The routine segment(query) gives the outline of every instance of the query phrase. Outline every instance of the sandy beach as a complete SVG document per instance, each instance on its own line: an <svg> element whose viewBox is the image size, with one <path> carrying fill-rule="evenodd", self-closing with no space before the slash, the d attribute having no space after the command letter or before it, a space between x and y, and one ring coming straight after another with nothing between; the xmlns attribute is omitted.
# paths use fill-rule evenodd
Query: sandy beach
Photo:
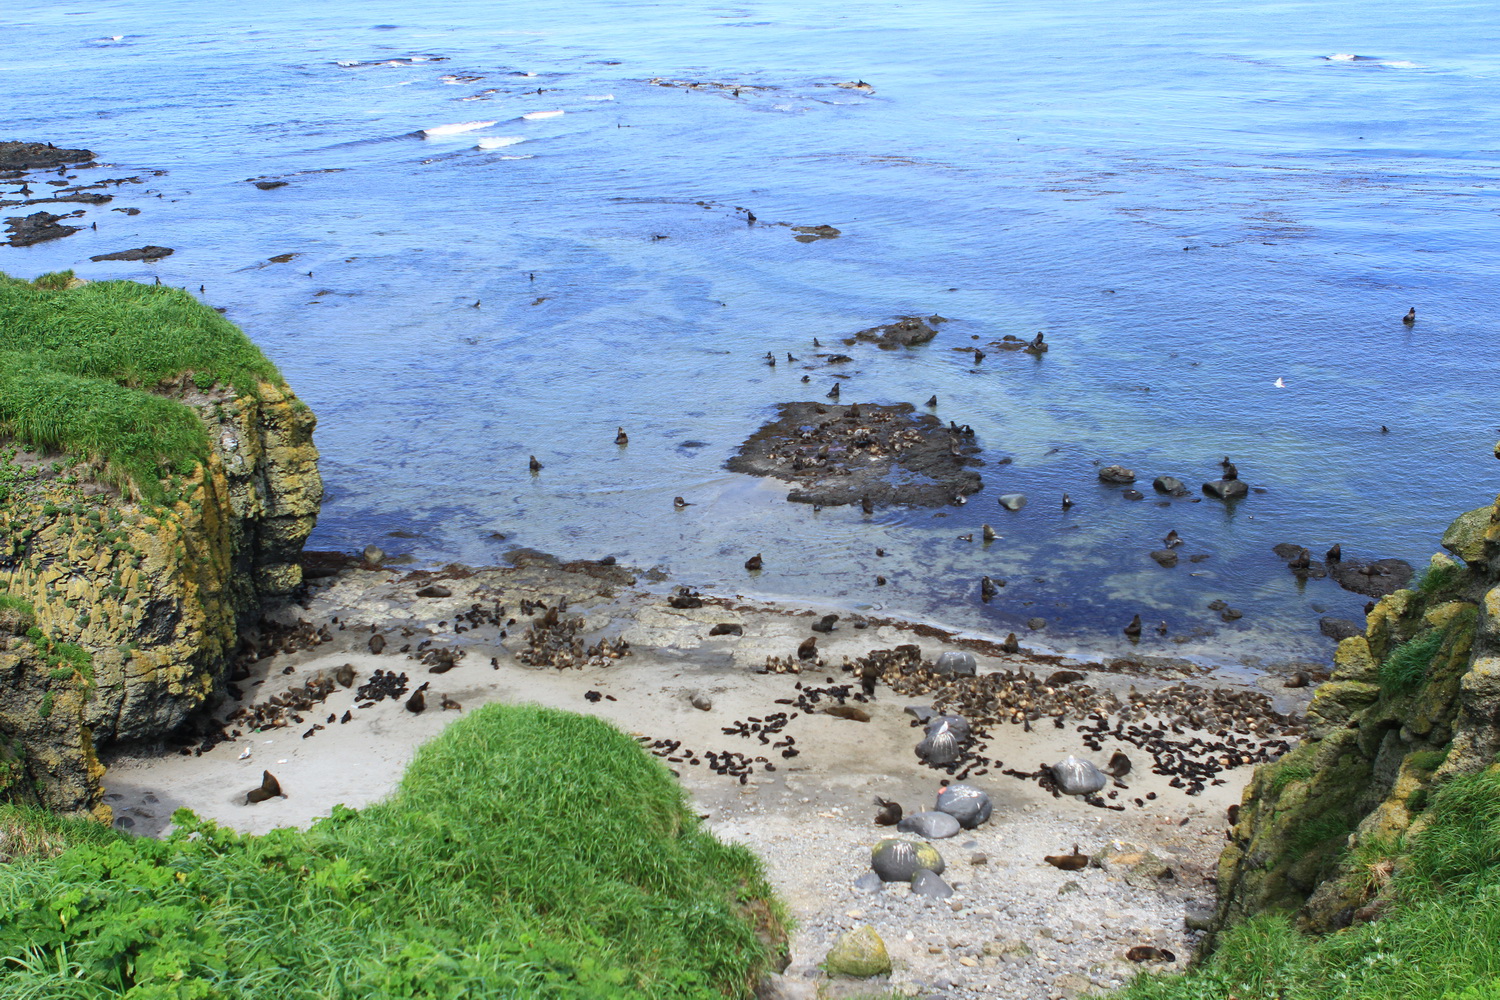
<svg viewBox="0 0 1500 1000"><path fill-rule="evenodd" d="M1191 796L1136 746L1109 738L1096 753L1085 747L1077 718L980 726L988 768L969 767L967 782L989 793L995 808L989 823L936 842L953 896L929 900L896 883L874 891L855 882L869 871L870 848L884 836L910 836L874 824L875 796L900 802L909 814L930 808L947 773L925 765L912 750L923 734L907 707L933 704L878 684L873 698L858 700L859 679L844 666L872 651L914 643L928 661L947 649L978 648L978 673L1048 674L1067 668L1085 675L1075 686L1124 699L1183 683L1183 678L1124 674L1083 658L1031 651L1005 656L994 637L950 637L928 624L879 624L844 614L828 633L813 632L824 611L747 602L728 596L686 595L605 563L566 564L537 555L518 567L414 573L354 566L313 582L303 603L283 608L233 687L242 695L213 713L225 726L186 746L124 747L109 760L105 794L120 827L158 836L181 806L245 833L310 823L339 803L357 808L389 794L418 748L464 711L489 702L530 702L601 716L636 736L672 768L710 830L756 850L795 919L790 965L778 985L789 996L812 995L828 948L843 930L870 923L884 937L895 963L890 986L916 995L1061 997L1120 982L1138 968L1123 955L1138 944L1157 947L1185 963L1197 938L1184 918L1213 904L1212 875L1229 807L1237 802L1252 768L1239 765ZM1073 753L1104 765L1116 749L1130 756L1135 767L1095 806L1002 771L1030 772ZM554 607L569 639L551 647L584 651L579 666L530 665L553 634L538 626ZM832 695L808 707L807 692L842 687L868 722L819 712ZM398 695L375 700L367 684L377 671L407 675ZM1042 860L1075 847L1096 859L1081 871L1061 871ZM264 770L273 773L285 794L250 804ZM778 710L791 717L763 741L752 730ZM757 763L716 774L710 751ZM799 661L797 647L815 635L817 658ZM412 712L406 702L426 682L423 711ZM708 635L719 623L734 623L743 634ZM1260 718L1256 738L1275 736L1279 728ZM334 680L342 668L353 668L349 687ZM1279 678L1261 681L1285 701Z"/></svg>

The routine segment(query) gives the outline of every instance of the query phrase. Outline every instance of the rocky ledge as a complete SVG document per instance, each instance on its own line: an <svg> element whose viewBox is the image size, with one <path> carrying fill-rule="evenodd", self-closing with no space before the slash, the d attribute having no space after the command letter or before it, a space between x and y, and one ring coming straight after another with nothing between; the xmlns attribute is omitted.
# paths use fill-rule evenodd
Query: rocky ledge
<svg viewBox="0 0 1500 1000"><path fill-rule="evenodd" d="M776 478L796 485L787 498L794 502L831 506L857 503L934 506L960 502L983 487L982 478L972 467L983 465L972 429L944 423L932 414L917 414L913 404L876 405L867 403L847 405L791 402L778 405L777 417L751 436L726 466L732 471Z"/></svg>
<svg viewBox="0 0 1500 1000"><path fill-rule="evenodd" d="M1462 515L1442 537L1445 553L1437 553L1415 588L1386 593L1368 614L1366 630L1340 642L1331 679L1317 689L1309 710L1306 742L1277 762L1260 768L1247 789L1230 840L1220 861L1218 928L1265 910L1291 911L1305 930L1327 931L1380 917L1392 868L1399 861L1403 842L1421 831L1432 792L1450 779L1494 766L1500 747L1500 506L1492 504Z"/></svg>
<svg viewBox="0 0 1500 1000"><path fill-rule="evenodd" d="M95 747L114 741L158 739L220 696L231 659L267 602L291 592L302 580L299 552L315 521L322 490L312 438L314 415L283 386L261 381L252 396L215 383L202 388L187 374L154 390L186 404L204 420L211 446L207 462L171 480L164 503L136 500L96 477L90 465L69 457L0 441L0 797L36 802L63 813L91 813L106 819Z"/></svg>

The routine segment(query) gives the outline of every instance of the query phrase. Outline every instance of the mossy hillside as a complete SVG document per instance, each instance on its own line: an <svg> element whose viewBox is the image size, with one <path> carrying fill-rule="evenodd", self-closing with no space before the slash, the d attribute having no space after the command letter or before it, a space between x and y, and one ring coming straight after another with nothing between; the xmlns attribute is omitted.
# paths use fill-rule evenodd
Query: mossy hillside
<svg viewBox="0 0 1500 1000"><path fill-rule="evenodd" d="M163 499L161 480L173 474L188 475L207 458L211 447L202 421L188 406L155 392L166 383L188 374L200 388L223 384L241 396L256 396L262 385L284 386L280 373L242 332L212 309L180 290L121 281L78 283L65 273L28 282L0 275L0 434L32 447L83 457L98 464L102 478L154 502Z"/></svg>
<svg viewBox="0 0 1500 1000"><path fill-rule="evenodd" d="M1223 933L1212 956L1184 975L1143 975L1120 994L1121 1000L1486 1000L1500 1000L1500 764L1453 779L1433 794L1422 830L1350 855L1382 899L1379 919L1321 936L1302 934L1285 913L1262 913Z"/></svg>
<svg viewBox="0 0 1500 1000"><path fill-rule="evenodd" d="M418 754L394 797L359 812L341 808L308 831L278 830L264 836L239 836L179 812L175 834L161 842L53 820L15 809L0 813L0 829L26 827L28 849L0 871L0 996L260 998L428 997L743 998L784 941L758 860L742 847L724 845L702 830L669 772L624 734L600 720L536 707L487 706L458 721Z"/></svg>

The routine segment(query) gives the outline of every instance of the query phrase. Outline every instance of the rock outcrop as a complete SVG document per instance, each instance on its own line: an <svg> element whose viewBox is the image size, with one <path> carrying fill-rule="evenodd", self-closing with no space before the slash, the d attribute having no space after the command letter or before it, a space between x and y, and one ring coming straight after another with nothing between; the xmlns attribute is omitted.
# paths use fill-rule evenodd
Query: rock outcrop
<svg viewBox="0 0 1500 1000"><path fill-rule="evenodd" d="M1421 832L1431 790L1452 778L1492 766L1500 749L1500 507L1499 503L1461 515L1442 538L1443 547L1415 588L1398 590L1380 599L1368 616L1364 633L1341 641L1330 680L1319 688L1310 707L1308 738L1290 754L1258 769L1246 792L1219 869L1220 900L1216 928L1265 910L1293 911L1302 929L1322 932L1377 915L1381 892L1405 840Z"/></svg>
<svg viewBox="0 0 1500 1000"><path fill-rule="evenodd" d="M100 800L100 768L94 747L113 741L162 738L216 698L240 643L252 643L262 604L289 593L301 583L299 553L315 522L322 490L312 438L314 415L283 386L262 381L247 394L216 384L200 388L190 372L154 391L183 401L203 418L211 445L208 461L170 478L164 503L136 500L94 477L88 462L0 442L0 607L11 608L11 628L0 628L0 796L35 801L61 812L109 815Z"/></svg>

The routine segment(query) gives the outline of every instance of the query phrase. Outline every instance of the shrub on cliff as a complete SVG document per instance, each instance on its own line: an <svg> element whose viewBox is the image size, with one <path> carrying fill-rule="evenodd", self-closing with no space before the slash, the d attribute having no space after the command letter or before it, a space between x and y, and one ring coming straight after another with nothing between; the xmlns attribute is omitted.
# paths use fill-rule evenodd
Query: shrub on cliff
<svg viewBox="0 0 1500 1000"><path fill-rule="evenodd" d="M1200 966L1182 975L1144 975L1123 991L1122 1000L1426 1000L1489 1000L1500 995L1500 798L1500 764L1488 770L1452 780L1432 796L1427 827L1411 839L1404 853L1378 860L1377 881L1383 881L1383 911L1378 920L1319 937L1300 934L1285 914L1266 914L1249 919L1224 933L1214 954Z"/></svg>
<svg viewBox="0 0 1500 1000"><path fill-rule="evenodd" d="M434 997L705 998L744 995L769 956L765 940L779 934L773 902L756 858L701 831L671 775L628 737L600 720L536 707L487 706L458 722L418 754L393 798L359 812L341 808L308 831L282 829L263 836L240 836L179 812L176 832L164 842L47 821L70 846L0 866L0 998L31 996L250 998Z"/></svg>
<svg viewBox="0 0 1500 1000"><path fill-rule="evenodd" d="M252 396L259 381L283 384L278 371L236 326L182 290L123 281L76 283L67 272L26 282L0 274L0 434L33 448L56 450L95 461L103 467L105 478L153 500L162 498L161 479L174 472L185 476L206 458L209 446L202 422L185 404L152 393L162 383L192 372L201 386L220 384Z"/></svg>

